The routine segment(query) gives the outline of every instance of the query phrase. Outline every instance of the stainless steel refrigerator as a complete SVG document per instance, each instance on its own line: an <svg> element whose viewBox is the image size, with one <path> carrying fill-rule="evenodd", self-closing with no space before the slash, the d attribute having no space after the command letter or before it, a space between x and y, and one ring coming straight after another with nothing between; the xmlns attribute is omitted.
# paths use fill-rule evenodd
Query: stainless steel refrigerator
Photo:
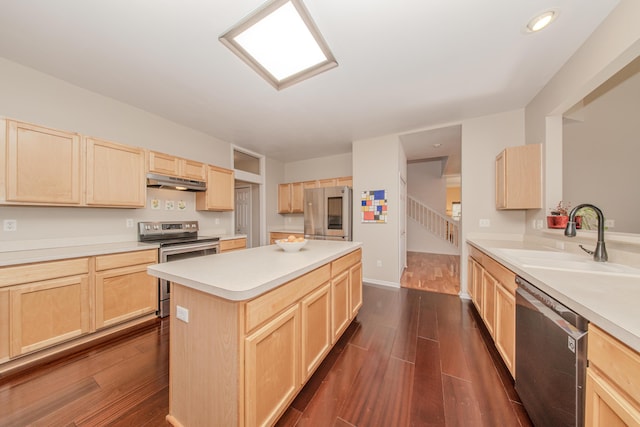
<svg viewBox="0 0 640 427"><path fill-rule="evenodd" d="M304 190L304 230L305 238L317 240L339 240L352 241L352 213L353 209L351 188L346 187L331 187L307 189Z"/></svg>

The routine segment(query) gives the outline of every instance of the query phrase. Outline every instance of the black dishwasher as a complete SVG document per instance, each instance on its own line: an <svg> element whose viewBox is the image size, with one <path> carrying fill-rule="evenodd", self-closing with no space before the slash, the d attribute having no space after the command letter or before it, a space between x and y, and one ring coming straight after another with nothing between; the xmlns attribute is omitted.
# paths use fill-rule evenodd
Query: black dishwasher
<svg viewBox="0 0 640 427"><path fill-rule="evenodd" d="M515 388L526 410L535 426L541 427L550 426L573 426L580 427L584 425L584 388L586 372L586 362L587 320L569 309L520 277L516 277L516 282L519 286L516 292L516 373Z"/></svg>

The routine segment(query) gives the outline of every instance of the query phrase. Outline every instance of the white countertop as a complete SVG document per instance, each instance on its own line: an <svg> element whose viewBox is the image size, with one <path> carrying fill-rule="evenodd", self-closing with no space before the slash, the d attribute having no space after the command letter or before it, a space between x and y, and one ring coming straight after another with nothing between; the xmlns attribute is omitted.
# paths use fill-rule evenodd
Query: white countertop
<svg viewBox="0 0 640 427"><path fill-rule="evenodd" d="M148 274L232 301L241 301L254 298L358 248L363 245L358 242L347 242L310 240L299 252L286 253L276 245L262 246L243 250L175 261L155 265L148 267Z"/></svg>
<svg viewBox="0 0 640 427"><path fill-rule="evenodd" d="M6 266L31 263L51 261L63 259L102 255L125 252L129 252L148 249L156 249L160 246L156 244L142 243L135 241L127 242L105 243L87 245L80 245L38 249L18 250L14 251L0 252L0 266Z"/></svg>
<svg viewBox="0 0 640 427"><path fill-rule="evenodd" d="M479 239L467 239L468 243L479 249L504 265L518 275L612 335L640 353L640 277L585 273L528 267L524 267L514 260L492 249L508 248L546 250L553 251L553 249L536 244L518 241Z"/></svg>

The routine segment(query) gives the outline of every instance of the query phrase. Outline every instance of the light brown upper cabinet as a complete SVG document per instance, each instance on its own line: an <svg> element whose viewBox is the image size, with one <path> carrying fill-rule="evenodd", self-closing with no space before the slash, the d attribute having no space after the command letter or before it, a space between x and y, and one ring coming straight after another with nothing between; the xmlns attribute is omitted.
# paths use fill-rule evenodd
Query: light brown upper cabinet
<svg viewBox="0 0 640 427"><path fill-rule="evenodd" d="M287 213L303 213L303 201L304 187L302 182L297 182L295 183L291 183L279 184L278 191L278 213L286 214Z"/></svg>
<svg viewBox="0 0 640 427"><path fill-rule="evenodd" d="M92 206L144 207L146 199L145 172L145 160L144 149L114 143L87 137L85 141L86 149L86 204Z"/></svg>
<svg viewBox="0 0 640 427"><path fill-rule="evenodd" d="M57 130L12 120L0 120L0 157L0 168L4 169L0 175L0 198L10 204L81 205L83 193L83 149L80 136L75 133Z"/></svg>
<svg viewBox="0 0 640 427"><path fill-rule="evenodd" d="M502 151L496 158L496 209L538 209L542 207L541 192L541 144L531 144L521 146L509 147Z"/></svg>
<svg viewBox="0 0 640 427"><path fill-rule="evenodd" d="M148 172L188 179L202 181L206 180L207 176L206 165L203 163L174 156L153 151L148 151Z"/></svg>
<svg viewBox="0 0 640 427"><path fill-rule="evenodd" d="M196 210L221 211L230 211L234 210L234 172L231 170L209 165L207 167L207 190L196 194Z"/></svg>

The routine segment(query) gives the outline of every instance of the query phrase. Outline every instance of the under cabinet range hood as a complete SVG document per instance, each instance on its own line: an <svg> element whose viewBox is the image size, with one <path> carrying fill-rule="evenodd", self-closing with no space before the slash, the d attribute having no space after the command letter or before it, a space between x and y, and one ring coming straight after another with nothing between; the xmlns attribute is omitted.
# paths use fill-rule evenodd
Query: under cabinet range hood
<svg viewBox="0 0 640 427"><path fill-rule="evenodd" d="M147 176L147 187L155 188L179 190L182 191L205 191L207 188L206 182L162 175L149 173Z"/></svg>

